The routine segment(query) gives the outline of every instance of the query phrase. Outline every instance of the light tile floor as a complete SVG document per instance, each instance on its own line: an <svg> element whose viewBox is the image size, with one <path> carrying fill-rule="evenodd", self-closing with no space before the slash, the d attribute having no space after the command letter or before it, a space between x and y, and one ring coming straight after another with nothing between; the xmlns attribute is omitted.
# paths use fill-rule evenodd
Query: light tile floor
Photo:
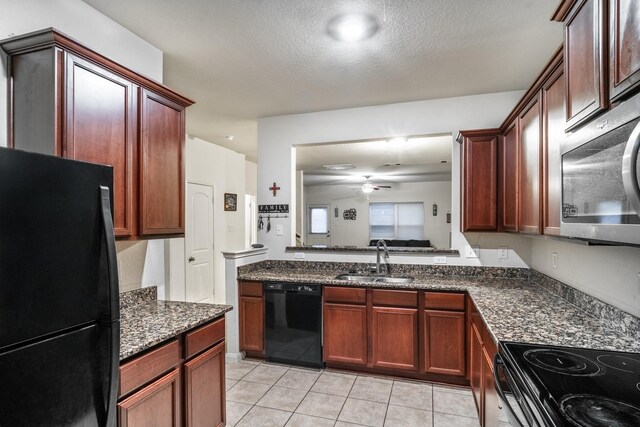
<svg viewBox="0 0 640 427"><path fill-rule="evenodd" d="M378 427L395 426L462 427L479 425L475 405L469 388L452 387L389 377L378 377L365 374L347 373L328 370L308 369L253 360L244 360L236 364L230 362L226 367L227 385L227 425L240 427L251 426L324 427L369 426ZM500 426L510 426L506 422Z"/></svg>

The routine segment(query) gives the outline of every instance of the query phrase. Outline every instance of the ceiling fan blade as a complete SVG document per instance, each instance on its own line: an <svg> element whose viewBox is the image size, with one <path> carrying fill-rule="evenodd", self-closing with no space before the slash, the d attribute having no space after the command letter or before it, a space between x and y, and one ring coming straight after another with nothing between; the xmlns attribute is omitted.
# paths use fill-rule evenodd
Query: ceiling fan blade
<svg viewBox="0 0 640 427"><path fill-rule="evenodd" d="M390 188L388 189L393 188L389 185L379 185L375 187L382 188Z"/></svg>

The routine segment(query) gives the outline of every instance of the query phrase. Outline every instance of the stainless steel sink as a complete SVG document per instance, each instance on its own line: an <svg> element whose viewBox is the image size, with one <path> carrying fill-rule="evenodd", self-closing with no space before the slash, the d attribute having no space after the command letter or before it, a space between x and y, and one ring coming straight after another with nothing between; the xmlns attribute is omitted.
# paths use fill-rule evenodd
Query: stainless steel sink
<svg viewBox="0 0 640 427"><path fill-rule="evenodd" d="M338 280L355 281L370 282L395 283L411 283L414 279L411 277L401 277L379 276L357 275L347 274L337 275L336 278Z"/></svg>

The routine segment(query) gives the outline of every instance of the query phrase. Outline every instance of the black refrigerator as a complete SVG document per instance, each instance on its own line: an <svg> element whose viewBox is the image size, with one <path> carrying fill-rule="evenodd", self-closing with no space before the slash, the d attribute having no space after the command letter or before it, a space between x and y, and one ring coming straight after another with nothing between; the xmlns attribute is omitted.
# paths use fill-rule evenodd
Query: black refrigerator
<svg viewBox="0 0 640 427"><path fill-rule="evenodd" d="M113 201L111 194L113 175L111 167L92 164L15 150L0 148L0 427L29 426L115 426L119 359L119 307L117 266L112 213Z"/></svg>

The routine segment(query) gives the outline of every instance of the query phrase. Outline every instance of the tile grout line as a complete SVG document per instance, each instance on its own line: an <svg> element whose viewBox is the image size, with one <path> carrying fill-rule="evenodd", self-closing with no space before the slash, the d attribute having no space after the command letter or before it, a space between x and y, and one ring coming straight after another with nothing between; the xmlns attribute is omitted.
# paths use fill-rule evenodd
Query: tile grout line
<svg viewBox="0 0 640 427"><path fill-rule="evenodd" d="M357 374L356 373L355 378L349 390L341 407L335 422L334 425L337 424L337 423L342 412L346 403L347 399L348 399L351 392L359 375Z"/></svg>
<svg viewBox="0 0 640 427"><path fill-rule="evenodd" d="M256 404L272 389L275 384L270 385L268 389L258 399L249 409L238 421L234 426L239 424L246 416L250 412L257 406ZM254 368L242 377L244 378L252 372L258 367L264 365L264 361L259 363ZM285 373L289 371L290 367L287 367L286 371L275 381L277 382ZM258 384L262 384L264 383L257 383L249 381L245 381L248 382ZM285 423L286 424L291 416L289 417ZM272 409L271 407L266 409ZM240 382L242 379L237 381Z"/></svg>

